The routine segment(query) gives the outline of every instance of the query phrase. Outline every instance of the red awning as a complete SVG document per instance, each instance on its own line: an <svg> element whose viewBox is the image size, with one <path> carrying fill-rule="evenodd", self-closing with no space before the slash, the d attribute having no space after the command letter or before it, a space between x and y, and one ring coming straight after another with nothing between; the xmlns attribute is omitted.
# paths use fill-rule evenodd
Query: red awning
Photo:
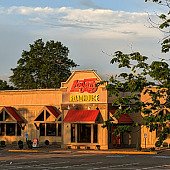
<svg viewBox="0 0 170 170"><path fill-rule="evenodd" d="M133 121L129 115L130 114L121 114L119 118L117 120L119 125L120 124L132 124L133 122ZM114 117L115 111L115 110L109 110L109 111ZM115 119L116 119L116 118L115 117Z"/></svg>
<svg viewBox="0 0 170 170"><path fill-rule="evenodd" d="M17 122L24 123L24 119L18 114L14 108L9 106L7 108L5 105L4 109L8 112L7 113L13 117Z"/></svg>
<svg viewBox="0 0 170 170"><path fill-rule="evenodd" d="M129 115L127 114L123 114L119 116L121 117L118 118L118 123L121 124L132 124L133 122L133 121Z"/></svg>
<svg viewBox="0 0 170 170"><path fill-rule="evenodd" d="M100 112L99 110L69 110L64 120L65 123L76 123L81 122L86 123L84 122L89 123L95 123Z"/></svg>
<svg viewBox="0 0 170 170"><path fill-rule="evenodd" d="M58 117L60 114L61 113L52 106L46 106L46 108L51 112L49 113L53 114L57 119Z"/></svg>

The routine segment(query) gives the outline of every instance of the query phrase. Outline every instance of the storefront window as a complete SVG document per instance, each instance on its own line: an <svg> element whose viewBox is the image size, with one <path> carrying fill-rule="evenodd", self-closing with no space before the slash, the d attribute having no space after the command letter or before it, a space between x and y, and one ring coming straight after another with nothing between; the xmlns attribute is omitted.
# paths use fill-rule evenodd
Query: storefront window
<svg viewBox="0 0 170 170"><path fill-rule="evenodd" d="M10 118L9 114L6 112L5 113L5 120L9 120Z"/></svg>
<svg viewBox="0 0 170 170"><path fill-rule="evenodd" d="M17 136L21 136L21 127L18 123L17 126Z"/></svg>
<svg viewBox="0 0 170 170"><path fill-rule="evenodd" d="M98 126L99 125L95 124L93 126L93 143L97 143L98 141Z"/></svg>
<svg viewBox="0 0 170 170"><path fill-rule="evenodd" d="M62 129L61 124L60 122L58 125L58 127L56 123L40 123L40 129L39 127L40 132L40 136L61 136L61 130L62 132L61 127Z"/></svg>
<svg viewBox="0 0 170 170"><path fill-rule="evenodd" d="M5 134L5 125L6 124L2 123L0 125L0 136L4 136Z"/></svg>
<svg viewBox="0 0 170 170"><path fill-rule="evenodd" d="M40 123L40 136L45 136L45 123Z"/></svg>
<svg viewBox="0 0 170 170"><path fill-rule="evenodd" d="M3 121L3 112L1 112L0 115L0 121Z"/></svg>
<svg viewBox="0 0 170 170"><path fill-rule="evenodd" d="M58 126L58 136L61 136L61 123L59 123Z"/></svg>
<svg viewBox="0 0 170 170"><path fill-rule="evenodd" d="M54 123L47 123L46 126L46 136L56 136L56 124Z"/></svg>
<svg viewBox="0 0 170 170"><path fill-rule="evenodd" d="M78 134L77 138L77 142L82 143L91 143L91 124L77 124L77 136Z"/></svg>
<svg viewBox="0 0 170 170"><path fill-rule="evenodd" d="M21 128L18 124L14 123L1 123L0 126L0 136L5 136L3 135L9 136L13 136L18 135L16 136L21 136ZM17 133L16 135L16 131L17 129ZM5 131L6 128L6 133Z"/></svg>
<svg viewBox="0 0 170 170"><path fill-rule="evenodd" d="M75 142L75 124L71 124L71 142Z"/></svg>
<svg viewBox="0 0 170 170"><path fill-rule="evenodd" d="M15 125L17 124L11 123L7 123L6 126L6 136L15 136Z"/></svg>

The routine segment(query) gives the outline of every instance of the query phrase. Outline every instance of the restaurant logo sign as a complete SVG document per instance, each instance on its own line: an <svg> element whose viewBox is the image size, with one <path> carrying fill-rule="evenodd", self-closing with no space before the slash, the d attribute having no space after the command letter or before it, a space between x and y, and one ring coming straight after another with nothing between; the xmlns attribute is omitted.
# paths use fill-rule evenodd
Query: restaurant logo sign
<svg viewBox="0 0 170 170"><path fill-rule="evenodd" d="M82 93L85 92L92 93L96 92L98 87L97 88L96 81L98 79L94 78L89 78L91 79L77 80L74 81L72 86L70 92L78 92Z"/></svg>
<svg viewBox="0 0 170 170"><path fill-rule="evenodd" d="M70 95L70 102L98 102L99 100L99 95L96 95L90 94L88 95Z"/></svg>

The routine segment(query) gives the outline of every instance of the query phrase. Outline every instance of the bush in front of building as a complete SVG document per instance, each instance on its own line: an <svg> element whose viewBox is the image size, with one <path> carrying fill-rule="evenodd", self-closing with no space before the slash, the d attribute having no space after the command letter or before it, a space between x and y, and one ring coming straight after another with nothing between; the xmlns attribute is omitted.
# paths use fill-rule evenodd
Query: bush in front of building
<svg viewBox="0 0 170 170"><path fill-rule="evenodd" d="M162 144L159 140L155 143L156 148L157 147L160 147Z"/></svg>
<svg viewBox="0 0 170 170"><path fill-rule="evenodd" d="M27 140L27 145L29 149L32 149L32 144L34 143L30 140Z"/></svg>
<svg viewBox="0 0 170 170"><path fill-rule="evenodd" d="M45 142L45 145L49 145L49 140L45 140L44 144Z"/></svg>
<svg viewBox="0 0 170 170"><path fill-rule="evenodd" d="M152 151L155 151L155 147L152 147L148 150Z"/></svg>
<svg viewBox="0 0 170 170"><path fill-rule="evenodd" d="M5 147L6 145L5 141L0 141L0 147Z"/></svg>
<svg viewBox="0 0 170 170"><path fill-rule="evenodd" d="M163 142L163 147L168 147L168 143L167 142Z"/></svg>
<svg viewBox="0 0 170 170"><path fill-rule="evenodd" d="M18 143L18 145L19 149L23 149L23 141L19 140Z"/></svg>

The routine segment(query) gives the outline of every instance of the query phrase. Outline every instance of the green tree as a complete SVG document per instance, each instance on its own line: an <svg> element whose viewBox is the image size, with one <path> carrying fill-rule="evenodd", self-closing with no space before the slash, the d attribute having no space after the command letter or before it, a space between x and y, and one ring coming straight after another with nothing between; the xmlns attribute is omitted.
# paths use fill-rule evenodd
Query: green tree
<svg viewBox="0 0 170 170"><path fill-rule="evenodd" d="M13 90L15 88L11 86L6 83L8 82L0 79L0 90Z"/></svg>
<svg viewBox="0 0 170 170"><path fill-rule="evenodd" d="M147 63L148 57L142 55L138 52L134 52L129 54L125 54L120 51L116 51L111 61L111 64L114 64L114 68L117 67L122 72L115 76L111 76L108 83L106 87L109 91L110 95L114 95L116 97L112 104L117 107L116 116L120 116L122 114L138 113L142 111L145 115L142 123L146 125L151 131L157 130L161 128L161 132L157 142L157 146L160 146L170 133L169 123L170 119L170 114L168 110L170 107L170 69L168 64L164 60L158 61L154 61L150 64ZM125 125L124 127L122 126L115 131L115 134L123 133L129 130L129 127ZM149 93L151 101L141 101L141 97L142 93L144 94ZM108 127L111 123L109 120L105 122L104 126ZM160 102L160 98L164 98L165 102ZM153 84L156 90L152 89ZM124 94L122 97L122 92Z"/></svg>
<svg viewBox="0 0 170 170"><path fill-rule="evenodd" d="M16 68L12 68L13 74L14 75L10 76L10 81L19 89L30 89L51 88L56 88L60 87L60 83L64 81L70 76L71 72L71 68L75 67L78 65L74 63L74 61L68 58L69 51L67 47L65 46L60 42L55 42L52 40L45 43L41 40L43 39L39 39L34 42L35 43L29 45L31 50L27 51L23 50L21 58L18 60Z"/></svg>
<svg viewBox="0 0 170 170"><path fill-rule="evenodd" d="M117 108L115 116L119 118L121 114L127 114L141 112L141 111L146 115L143 119L143 123L152 131L156 130L160 130L158 141L156 143L157 146L160 146L170 133L169 122L170 118L170 114L168 110L170 107L170 69L168 63L163 59L158 61L154 61L150 64L147 63L148 57L142 55L138 52L134 52L129 54L125 54L120 51L116 51L111 62L115 67L117 66L121 73L115 76L111 76L108 84L106 88L110 91L110 95L116 96L115 100L113 101L113 105L118 107ZM150 18L152 26L157 28L161 31L165 33L165 36L162 40L162 52L165 53L169 52L170 46L170 0L145 0L145 2L151 1L160 5L165 6L168 10L158 16L162 23L157 24ZM122 126L121 124L115 131L115 135L129 131L131 127L126 125ZM142 92L145 94L148 93L150 96L151 102L144 102L140 100ZM104 127L110 126L111 124L110 120L108 120L104 123ZM151 88L145 88L148 87L155 85L156 91ZM164 98L165 102L160 102L160 98ZM121 96L123 92L125 95Z"/></svg>

